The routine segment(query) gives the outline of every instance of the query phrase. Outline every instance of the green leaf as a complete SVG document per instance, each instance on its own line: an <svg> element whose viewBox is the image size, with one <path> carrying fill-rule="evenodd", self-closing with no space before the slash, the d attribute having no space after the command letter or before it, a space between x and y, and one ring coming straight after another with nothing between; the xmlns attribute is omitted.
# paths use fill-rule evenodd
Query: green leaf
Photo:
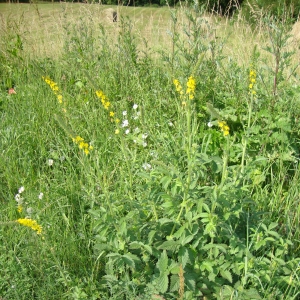
<svg viewBox="0 0 300 300"><path fill-rule="evenodd" d="M231 271L226 270L222 270L221 268L220 272L221 276L225 279L227 279L231 284L232 282L232 276L230 272Z"/></svg>
<svg viewBox="0 0 300 300"><path fill-rule="evenodd" d="M157 280L157 287L159 292L161 293L165 293L168 289L169 283L168 274L166 273L162 273Z"/></svg>
<svg viewBox="0 0 300 300"><path fill-rule="evenodd" d="M191 261L188 249L185 247L181 247L178 253L178 258L179 262L182 264L183 270L188 262L191 263Z"/></svg>
<svg viewBox="0 0 300 300"><path fill-rule="evenodd" d="M178 241L171 240L163 242L160 246L157 247L157 249L165 250L169 250L174 251L177 249L180 244L180 242Z"/></svg>
<svg viewBox="0 0 300 300"><path fill-rule="evenodd" d="M179 277L178 275L172 275L170 279L170 290L171 292L178 291L180 286L180 282Z"/></svg>
<svg viewBox="0 0 300 300"><path fill-rule="evenodd" d="M168 257L165 249L158 260L157 264L157 268L158 268L160 273L162 274L163 273L167 270L168 266Z"/></svg>

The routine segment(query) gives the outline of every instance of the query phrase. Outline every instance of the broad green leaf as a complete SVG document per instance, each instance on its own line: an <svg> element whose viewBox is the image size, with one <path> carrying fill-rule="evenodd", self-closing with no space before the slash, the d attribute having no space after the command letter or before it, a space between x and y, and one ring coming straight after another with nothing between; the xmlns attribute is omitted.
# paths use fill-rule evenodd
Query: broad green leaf
<svg viewBox="0 0 300 300"><path fill-rule="evenodd" d="M178 275L172 275L170 279L170 290L171 292L178 291L180 286L180 282L179 277Z"/></svg>
<svg viewBox="0 0 300 300"><path fill-rule="evenodd" d="M180 242L178 241L171 240L163 242L160 246L157 247L157 249L168 250L175 251L178 247L180 244Z"/></svg>
<svg viewBox="0 0 300 300"><path fill-rule="evenodd" d="M168 257L166 251L167 250L164 250L161 255L159 259L158 258L157 266L159 270L159 271L161 274L165 272L167 270L168 264Z"/></svg>
<svg viewBox="0 0 300 300"><path fill-rule="evenodd" d="M178 259L181 264L184 269L187 263L191 263L190 257L189 256L189 252L187 248L185 247L181 247L178 253Z"/></svg>
<svg viewBox="0 0 300 300"><path fill-rule="evenodd" d="M227 279L231 284L232 282L232 276L230 272L231 271L226 270L222 270L221 268L220 272L221 276L225 279Z"/></svg>
<svg viewBox="0 0 300 300"><path fill-rule="evenodd" d="M168 274L166 273L162 273L157 280L157 287L159 292L161 293L165 293L168 289L169 283Z"/></svg>

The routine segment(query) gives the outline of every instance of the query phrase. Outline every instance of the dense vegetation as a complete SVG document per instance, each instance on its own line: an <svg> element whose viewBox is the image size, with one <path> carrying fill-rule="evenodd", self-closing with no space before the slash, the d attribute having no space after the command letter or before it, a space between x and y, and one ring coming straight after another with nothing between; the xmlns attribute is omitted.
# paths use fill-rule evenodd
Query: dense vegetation
<svg viewBox="0 0 300 300"><path fill-rule="evenodd" d="M89 26L92 14L83 7L86 17L75 26L67 22L68 6L59 6L65 22L59 30L65 32L63 53L47 57L35 55L32 43L26 44L29 37L19 29L24 27L22 17L12 20L10 14L2 15L2 24L8 24L1 35L0 70L1 85L0 94L1 133L0 138L0 296L4 299L262 299L300 299L300 231L299 190L300 94L298 65L290 36L290 22L265 17L260 26L242 37L250 51L239 59L226 49L227 44L234 43L236 52L239 46L235 24L222 19L213 21L190 8L170 9L168 37L171 46L155 51L148 39L140 38L132 22L142 22L120 16L118 22ZM38 19L42 22L50 18L37 6ZM234 32L234 36L225 34L225 26Z"/></svg>

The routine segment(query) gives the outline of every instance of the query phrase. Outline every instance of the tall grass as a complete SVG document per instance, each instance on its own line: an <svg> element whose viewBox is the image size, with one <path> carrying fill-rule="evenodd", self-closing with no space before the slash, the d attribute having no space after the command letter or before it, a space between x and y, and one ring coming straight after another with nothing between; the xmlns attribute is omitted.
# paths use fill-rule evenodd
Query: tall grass
<svg viewBox="0 0 300 300"><path fill-rule="evenodd" d="M279 23L272 19L263 19L259 28L251 29L245 21L208 18L192 8L162 9L120 8L119 23L101 20L104 7L97 5L55 5L32 6L13 21L8 14L1 14L4 33L1 37L1 84L0 229L0 296L6 299L297 299L299 295L299 144L299 92L295 53L289 51L289 25ZM17 12L20 6L6 6ZM39 42L28 48L34 38ZM36 19L22 17L28 13ZM54 24L61 24L57 32Z"/></svg>

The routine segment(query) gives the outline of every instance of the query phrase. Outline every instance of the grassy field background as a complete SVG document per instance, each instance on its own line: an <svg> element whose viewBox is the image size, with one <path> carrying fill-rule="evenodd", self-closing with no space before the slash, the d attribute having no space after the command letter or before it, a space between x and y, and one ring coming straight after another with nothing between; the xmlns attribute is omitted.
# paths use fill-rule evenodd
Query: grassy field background
<svg viewBox="0 0 300 300"><path fill-rule="evenodd" d="M70 3L49 4L0 4L0 115L0 299L298 299L300 288L299 138L300 134L299 43L292 22L272 19L258 10L253 16L254 22L246 21L241 13L231 18L208 15L196 7L159 8L143 7L119 7ZM113 22L108 9L118 11L118 22Z"/></svg>

